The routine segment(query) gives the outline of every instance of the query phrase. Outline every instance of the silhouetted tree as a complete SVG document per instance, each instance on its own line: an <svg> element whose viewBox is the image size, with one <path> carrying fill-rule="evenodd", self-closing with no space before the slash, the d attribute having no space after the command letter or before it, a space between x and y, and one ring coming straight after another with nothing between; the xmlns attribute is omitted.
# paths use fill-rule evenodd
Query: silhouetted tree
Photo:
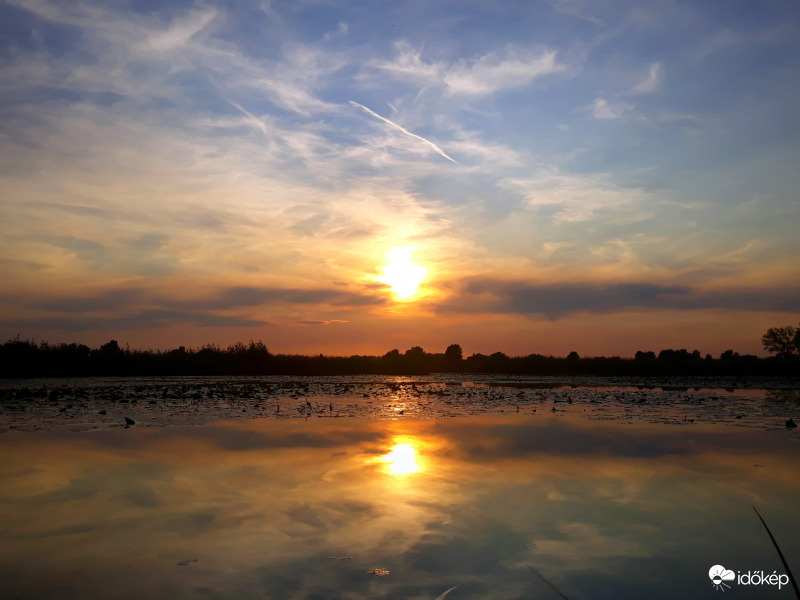
<svg viewBox="0 0 800 600"><path fill-rule="evenodd" d="M445 356L448 360L461 361L463 358L463 351L460 345L456 344L452 344L447 347L445 352Z"/></svg>
<svg viewBox="0 0 800 600"><path fill-rule="evenodd" d="M113 339L104 344L97 350L91 352L90 357L92 361L95 372L99 374L121 375L124 371L125 361L125 353L119 346L118 341Z"/></svg>
<svg viewBox="0 0 800 600"><path fill-rule="evenodd" d="M405 351L405 357L411 359L421 359L425 357L425 353L423 349L419 346L414 346Z"/></svg>
<svg viewBox="0 0 800 600"><path fill-rule="evenodd" d="M767 332L763 335L761 340L764 349L780 358L786 359L800 355L800 328L796 328L792 326L779 327L769 328Z"/></svg>
<svg viewBox="0 0 800 600"><path fill-rule="evenodd" d="M681 362L697 360L701 360L701 355L699 351L695 350L690 353L685 349L674 350L672 349L665 349L660 351L658 358L659 361L668 361Z"/></svg>
<svg viewBox="0 0 800 600"><path fill-rule="evenodd" d="M403 368L406 373L411 374L423 374L429 372L430 368L428 357L422 347L418 346L413 346L404 352L403 361Z"/></svg>
<svg viewBox="0 0 800 600"><path fill-rule="evenodd" d="M110 354L114 354L117 353L122 352L121 348L120 348L117 340L112 339L108 342L104 344L99 348L99 352Z"/></svg>
<svg viewBox="0 0 800 600"><path fill-rule="evenodd" d="M638 351L634 359L615 356L579 357L575 351L563 358L538 354L510 357L500 351L490 355L474 354L465 359L459 345L451 344L445 353L426 353L420 346L413 346L402 355L396 348L382 356L272 355L263 342L235 343L224 349L212 343L197 349L182 347L169 351L123 349L115 339L94 350L81 344L52 344L12 339L0 344L0 377L34 377L108 375L135 376L164 375L282 375L386 374L407 375L438 372L558 375L582 374L600 376L633 375L646 376L737 375L798 376L800 327L772 328L765 336L765 345L781 358L760 358L727 350L716 359L708 355L703 359L699 351L663 349L657 357L653 351Z"/></svg>

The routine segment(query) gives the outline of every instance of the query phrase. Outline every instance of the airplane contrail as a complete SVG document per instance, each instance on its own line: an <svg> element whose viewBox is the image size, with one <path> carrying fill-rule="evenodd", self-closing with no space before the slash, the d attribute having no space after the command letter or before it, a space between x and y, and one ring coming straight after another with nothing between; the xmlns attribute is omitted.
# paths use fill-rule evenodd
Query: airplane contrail
<svg viewBox="0 0 800 600"><path fill-rule="evenodd" d="M249 111L239 104L223 96L224 99L232 106L238 110L252 121L252 123L258 127L268 138L271 138L270 134L266 126L262 120L258 118Z"/></svg>
<svg viewBox="0 0 800 600"><path fill-rule="evenodd" d="M431 147L434 151L448 160L460 166L458 162L445 153L442 149L432 142L420 136L409 131L401 126L369 109L369 108L354 101L350 100L349 103L353 106L361 109L376 118L382 121L392 127L409 136L419 140Z"/></svg>

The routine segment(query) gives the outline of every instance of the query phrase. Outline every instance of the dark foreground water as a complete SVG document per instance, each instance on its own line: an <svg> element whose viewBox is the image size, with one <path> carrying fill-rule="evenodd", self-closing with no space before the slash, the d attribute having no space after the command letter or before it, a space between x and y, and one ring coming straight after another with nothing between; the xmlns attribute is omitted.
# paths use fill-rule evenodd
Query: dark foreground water
<svg viewBox="0 0 800 600"><path fill-rule="evenodd" d="M751 505L756 505L775 534L791 566L800 574L800 436L796 431L692 423L674 425L590 420L573 413L540 411L536 414L474 415L456 419L260 418L193 425L84 431L6 431L0 434L0 590L2 598L223 599L556 599L560 597L537 573L570 599L625 598L792 598L791 588L768 584L744 585L740 575L755 571L779 575L786 572ZM714 587L708 571L717 564L733 572L724 596Z"/></svg>

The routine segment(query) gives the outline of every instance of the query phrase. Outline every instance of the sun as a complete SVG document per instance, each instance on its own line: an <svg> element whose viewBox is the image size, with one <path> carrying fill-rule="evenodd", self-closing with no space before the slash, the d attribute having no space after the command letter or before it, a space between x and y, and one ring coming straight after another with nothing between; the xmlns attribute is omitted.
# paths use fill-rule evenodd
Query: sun
<svg viewBox="0 0 800 600"><path fill-rule="evenodd" d="M413 262L410 257L415 248L396 247L391 249L387 254L388 263L382 267L383 277L376 277L377 281L384 283L390 286L396 300L405 301L410 300L417 295L419 286L425 278L427 270L423 267Z"/></svg>

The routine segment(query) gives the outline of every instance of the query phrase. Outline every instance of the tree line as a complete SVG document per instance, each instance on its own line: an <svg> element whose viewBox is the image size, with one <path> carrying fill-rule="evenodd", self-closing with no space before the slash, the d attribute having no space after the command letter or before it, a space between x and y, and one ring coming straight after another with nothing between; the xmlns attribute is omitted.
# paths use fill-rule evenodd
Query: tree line
<svg viewBox="0 0 800 600"><path fill-rule="evenodd" d="M633 359L616 356L580 357L576 351L563 358L536 354L511 357L500 351L487 355L477 353L465 358L460 344L450 344L443 353L429 353L419 346L413 346L402 353L396 348L381 356L318 356L272 354L262 341L239 342L224 348L211 344L194 349L183 347L167 351L123 349L115 339L93 349L83 344L71 343L52 344L15 338L0 345L0 378L99 376L261 375L344 375L367 374L409 375L439 372L462 373L495 373L539 375L650 376L720 376L724 375L747 376L800 376L800 328L788 327L769 328L762 338L762 345L773 357L763 358L727 350L717 358L684 349L666 349L659 351L637 351Z"/></svg>

